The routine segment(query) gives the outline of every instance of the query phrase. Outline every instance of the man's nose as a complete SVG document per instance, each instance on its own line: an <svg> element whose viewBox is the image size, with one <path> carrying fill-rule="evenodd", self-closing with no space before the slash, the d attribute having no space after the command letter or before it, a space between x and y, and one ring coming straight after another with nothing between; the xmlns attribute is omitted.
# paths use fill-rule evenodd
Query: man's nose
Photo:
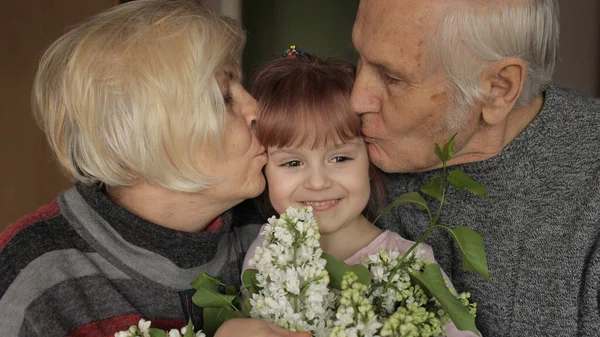
<svg viewBox="0 0 600 337"><path fill-rule="evenodd" d="M380 88L376 78L372 77L377 75L363 68L358 70L357 71L356 78L350 98L350 104L353 111L360 115L367 113L378 113L381 109Z"/></svg>

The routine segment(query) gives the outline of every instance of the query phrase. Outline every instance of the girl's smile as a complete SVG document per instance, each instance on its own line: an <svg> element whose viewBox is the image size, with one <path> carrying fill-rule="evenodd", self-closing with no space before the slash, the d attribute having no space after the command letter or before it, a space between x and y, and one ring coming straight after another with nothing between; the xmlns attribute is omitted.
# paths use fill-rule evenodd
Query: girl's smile
<svg viewBox="0 0 600 337"><path fill-rule="evenodd" d="M332 200L316 201L306 201L300 202L303 204L307 206L311 206L312 207L314 212L321 212L326 211L336 206L338 203L340 199L330 199Z"/></svg>

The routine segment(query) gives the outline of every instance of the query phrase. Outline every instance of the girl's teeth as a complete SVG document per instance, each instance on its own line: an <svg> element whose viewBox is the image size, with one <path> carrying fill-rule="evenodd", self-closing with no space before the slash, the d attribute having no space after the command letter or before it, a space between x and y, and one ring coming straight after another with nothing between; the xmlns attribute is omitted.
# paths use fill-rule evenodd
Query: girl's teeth
<svg viewBox="0 0 600 337"><path fill-rule="evenodd" d="M304 203L309 206L320 207L326 206L332 204L336 202L336 200L331 200L327 201L311 202L308 201Z"/></svg>

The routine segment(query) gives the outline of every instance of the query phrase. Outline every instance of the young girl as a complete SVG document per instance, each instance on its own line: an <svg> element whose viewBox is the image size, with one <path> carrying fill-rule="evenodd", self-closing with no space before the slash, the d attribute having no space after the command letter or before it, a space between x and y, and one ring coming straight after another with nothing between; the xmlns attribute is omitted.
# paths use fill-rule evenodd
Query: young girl
<svg viewBox="0 0 600 337"><path fill-rule="evenodd" d="M395 248L402 252L407 250L415 243L405 239L393 232L380 229L371 223L380 208L386 205L384 190L381 177L369 160L366 146L361 134L360 117L350 109L349 100L354 81L355 67L339 61L322 60L307 54L298 49L292 49L285 52L286 57L272 61L256 74L252 89L259 106L257 129L258 138L267 150L269 160L264 169L267 181L268 206L272 208L272 215L283 213L289 207L311 206L317 219L321 236L320 243L322 250L349 264L360 264L364 256L378 253L380 249ZM244 262L245 270L257 247L262 245L264 237L260 236L252 243ZM472 334L457 330L453 323L447 330L448 336L468 336ZM431 247L423 243L424 257L435 263Z"/></svg>

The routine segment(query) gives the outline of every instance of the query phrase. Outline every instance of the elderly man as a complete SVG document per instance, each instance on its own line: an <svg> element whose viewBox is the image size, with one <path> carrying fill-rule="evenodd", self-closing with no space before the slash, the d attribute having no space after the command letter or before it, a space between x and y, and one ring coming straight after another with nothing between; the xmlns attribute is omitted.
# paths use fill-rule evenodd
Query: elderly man
<svg viewBox="0 0 600 337"><path fill-rule="evenodd" d="M484 236L491 281L462 270L459 250L445 231L434 231L427 241L434 249L437 259L460 291L469 291L478 304L477 325L484 336L600 336L600 158L600 101L581 96L550 83L558 46L558 6L556 0L361 0L352 35L353 43L360 54L356 84L351 99L352 106L361 116L371 159L379 167L390 174L389 193L392 198L409 191L415 191L439 172L440 163L433 151L435 143L443 144L456 132L455 155L448 165L456 165L488 188L489 198L485 201L464 191L451 190L440 222L450 226L468 226ZM414 240L423 234L428 224L427 215L411 207L398 207L382 224Z"/></svg>

